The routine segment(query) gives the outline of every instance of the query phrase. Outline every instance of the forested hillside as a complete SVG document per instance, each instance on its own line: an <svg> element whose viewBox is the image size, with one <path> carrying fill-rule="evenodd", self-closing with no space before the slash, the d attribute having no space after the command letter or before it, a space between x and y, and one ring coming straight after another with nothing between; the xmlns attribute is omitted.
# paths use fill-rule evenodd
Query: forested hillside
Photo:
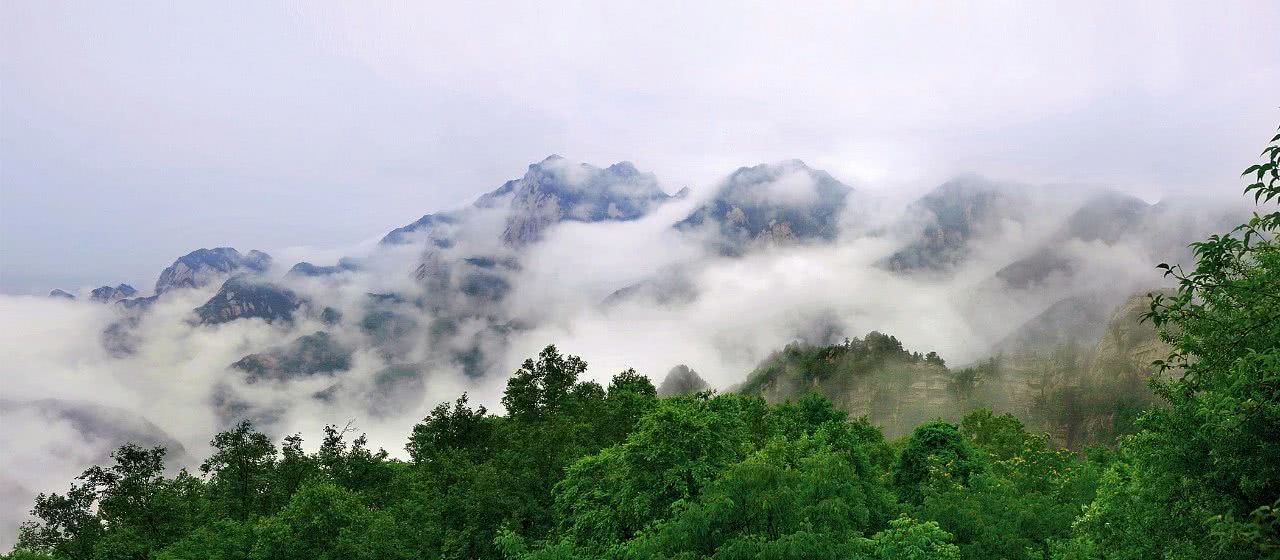
<svg viewBox="0 0 1280 560"><path fill-rule="evenodd" d="M1051 539L1067 539L1076 511L1092 500L1109 453L1083 456L1055 449L1012 417L975 411L957 425L939 421L922 424L910 437L890 443L865 419L852 420L815 392L774 406L757 397L708 393L659 398L650 380L630 370L614 376L608 387L577 380L587 365L550 347L512 376L504 396L505 415L492 415L465 398L440 406L408 434L408 461L392 460L343 428L328 426L318 451L307 453L296 435L277 445L246 423L211 440L215 452L196 472L164 476L164 450L126 446L115 453L115 464L91 469L64 495L42 496L20 538L20 548L65 558L440 558L757 557L980 558L1021 556L1024 550L1047 551ZM42 557L34 552L14 552L14 558Z"/></svg>
<svg viewBox="0 0 1280 560"><path fill-rule="evenodd" d="M955 422L979 407L1014 415L1036 433L1047 432L1055 444L1078 451L1090 445L1113 445L1118 436L1134 432L1136 415L1159 400L1147 382L1154 369L1151 361L1166 356L1169 350L1149 323L1141 323L1141 312L1150 304L1147 297L1135 297L1117 310L1100 339L1090 345L1071 341L1044 348L1002 352L965 367L949 367L938 353L907 350L895 336L874 332L827 347L795 343L770 356L735 389L743 394L763 396L770 403L780 403L814 390L854 417L865 416L892 438L904 436L925 421L940 418Z"/></svg>
<svg viewBox="0 0 1280 560"><path fill-rule="evenodd" d="M1179 289L1152 295L1140 314L1156 328L1168 354L1155 360L1151 403L1125 400L1136 379L1115 379L1116 364L1154 348L1124 332L1107 332L1095 360L1074 369L1096 375L1034 396L1050 424L1071 419L1070 398L1113 413L1107 445L1064 449L1014 416L980 409L950 420L931 419L960 409L904 415L898 405L917 396L930 404L930 376L959 399L981 397L982 382L1013 366L990 362L952 372L939 355L909 352L891 336L877 333L830 347L791 347L764 363L735 394L707 392L661 397L650 380L630 369L614 376L607 387L584 379L587 363L549 346L508 379L499 416L469 403L466 395L438 407L407 434L404 461L372 448L349 427L327 426L315 452L298 435L276 442L247 423L212 437L213 454L194 472L165 473L165 448L121 447L108 465L90 467L64 494L40 495L10 558L305 559L481 558L534 559L644 558L1087 559L1247 559L1280 557L1280 243L1280 212L1268 211L1233 231L1194 245L1195 266L1161 266ZM1280 198L1279 134L1266 150L1264 162L1249 168L1247 193L1266 206ZM914 427L887 439L876 421ZM849 417L855 398L867 399L867 417ZM877 397L905 377L918 379Z"/></svg>

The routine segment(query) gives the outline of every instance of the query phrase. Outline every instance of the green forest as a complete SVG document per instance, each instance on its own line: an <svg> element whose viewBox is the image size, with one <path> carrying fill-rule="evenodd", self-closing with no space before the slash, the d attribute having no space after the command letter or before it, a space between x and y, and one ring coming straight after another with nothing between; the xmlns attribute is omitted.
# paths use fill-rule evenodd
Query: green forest
<svg viewBox="0 0 1280 560"><path fill-rule="evenodd" d="M1263 153L1262 163L1247 168L1245 193L1261 206L1248 223L1193 245L1195 263L1159 267L1177 289L1150 295L1142 314L1169 350L1147 382L1151 399L1091 397L1093 405L1122 408L1123 426L1068 447L1013 414L997 414L977 395L976 380L998 367L993 361L951 372L937 354L910 354L891 336L876 334L827 348L788 348L766 363L735 391L660 395L649 378L627 369L606 385L584 380L587 363L552 346L526 362L507 382L501 415L471 404L465 394L437 407L408 433L403 460L373 448L350 427L327 426L317 451L307 452L299 434L275 441L246 422L211 438L212 454L195 471L166 475L165 449L124 445L113 454L114 464L90 467L64 493L39 495L8 559L541 559L649 558L780 559L1280 559L1280 229L1280 212L1260 210L1280 199L1280 140L1277 134ZM868 416L852 417L824 391L799 391L782 400L761 397L785 378L810 387L828 384L834 370L889 360L906 368L948 376L950 390L975 406L949 419L904 416L892 410L892 392L872 401ZM1046 426L1072 415L1062 410L1046 413ZM884 430L885 419L910 427ZM1045 407L1062 395L1040 395ZM1097 396L1120 392L1103 386Z"/></svg>

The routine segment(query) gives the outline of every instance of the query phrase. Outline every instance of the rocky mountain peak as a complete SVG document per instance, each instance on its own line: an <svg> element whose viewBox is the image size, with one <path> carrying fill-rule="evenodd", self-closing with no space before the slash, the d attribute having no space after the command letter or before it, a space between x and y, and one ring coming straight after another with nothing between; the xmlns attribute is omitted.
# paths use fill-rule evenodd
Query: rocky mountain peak
<svg viewBox="0 0 1280 560"><path fill-rule="evenodd" d="M300 337L289 344L246 356L231 365L232 368L246 372L250 382L262 379L282 381L294 378L342 371L350 368L353 350L340 343L329 333L322 331Z"/></svg>
<svg viewBox="0 0 1280 560"><path fill-rule="evenodd" d="M336 265L324 266L315 265L309 262L300 262L294 265L286 274L287 277L317 277L326 276L360 269L357 261L353 259L344 257L339 260Z"/></svg>
<svg viewBox="0 0 1280 560"><path fill-rule="evenodd" d="M114 287L110 286L103 286L90 291L90 300L101 303L112 303L121 300L134 297L138 291L130 285L122 283Z"/></svg>
<svg viewBox="0 0 1280 560"><path fill-rule="evenodd" d="M458 222L458 217L451 213L434 213L425 215L410 224L394 229L381 239L379 243L383 245L394 245L408 242L411 234L418 232L429 232L433 227L444 225L451 225Z"/></svg>
<svg viewBox="0 0 1280 560"><path fill-rule="evenodd" d="M968 256L970 240L980 234L998 229L1002 218L1016 217L1021 207L1013 194L1005 186L974 175L968 175L952 179L937 187L909 206L908 210L909 220L922 222L923 226L915 240L889 257L886 264L891 270L902 271L948 269Z"/></svg>
<svg viewBox="0 0 1280 560"><path fill-rule="evenodd" d="M1138 223L1151 206L1144 201L1133 196L1113 190L1105 190L1092 196L1069 217L1062 231L1058 235L1059 239L1077 238L1086 241L1101 241L1112 243L1118 240L1131 228Z"/></svg>
<svg viewBox="0 0 1280 560"><path fill-rule="evenodd" d="M257 282L245 276L233 276L224 283L216 294L205 304L194 310L202 324L219 324L242 318L261 318L268 322L285 321L292 321L294 312L301 306L302 300L293 291L265 282Z"/></svg>
<svg viewBox="0 0 1280 560"><path fill-rule="evenodd" d="M825 171L812 169L801 160L793 159L778 163L739 168L719 184L713 197L676 225L676 229L693 230L709 226L719 235L716 241L723 253L738 254L754 243L788 243L800 241L832 241L838 235L839 218L853 189L837 180Z"/></svg>
<svg viewBox="0 0 1280 560"><path fill-rule="evenodd" d="M592 222L614 220L633 220L645 215L654 207L670 198L660 187L654 174L641 172L631 162L620 162L603 169L584 163L575 164L558 156L552 156L529 167L528 173L511 185L512 197L509 216L501 240L509 246L518 247L538 241L548 227L562 221Z"/></svg>
<svg viewBox="0 0 1280 560"><path fill-rule="evenodd" d="M202 248L180 257L169 267L162 272L156 283L155 292L158 295L173 289L203 287L222 277L237 272L263 273L270 267L271 257L265 253L257 250L251 250L245 255L233 248L225 247L211 249Z"/></svg>
<svg viewBox="0 0 1280 560"><path fill-rule="evenodd" d="M380 242L384 245L408 243L412 233L425 238L439 248L451 247L453 230L467 227L467 220L481 210L507 210L508 216L500 240L510 247L519 247L538 241L547 227L562 221L580 221L587 222L636 219L648 213L653 207L671 198L661 189L655 175L641 171L631 162L619 162L602 169L585 163L575 163L553 153L540 161L530 164L524 174L479 197L470 207L448 212L427 214L414 222L391 231Z"/></svg>

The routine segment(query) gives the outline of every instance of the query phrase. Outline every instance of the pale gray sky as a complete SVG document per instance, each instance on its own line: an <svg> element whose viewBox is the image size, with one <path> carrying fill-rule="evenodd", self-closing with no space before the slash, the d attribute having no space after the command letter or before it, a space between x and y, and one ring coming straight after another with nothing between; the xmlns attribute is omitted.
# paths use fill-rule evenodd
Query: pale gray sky
<svg viewBox="0 0 1280 560"><path fill-rule="evenodd" d="M1105 184L1154 198L1167 192L1238 196L1238 176L1280 123L1280 4L1273 2L925 2L745 3L741 2L369 3L121 3L0 0L0 292L24 293L128 281L145 290L172 258L204 245L271 250L296 245L336 246L376 236L430 211L454 206L516 175L551 152L602 165L625 159L656 173L671 188L705 185L739 166L798 157L868 189L922 189L957 172L977 172L1013 181Z"/></svg>

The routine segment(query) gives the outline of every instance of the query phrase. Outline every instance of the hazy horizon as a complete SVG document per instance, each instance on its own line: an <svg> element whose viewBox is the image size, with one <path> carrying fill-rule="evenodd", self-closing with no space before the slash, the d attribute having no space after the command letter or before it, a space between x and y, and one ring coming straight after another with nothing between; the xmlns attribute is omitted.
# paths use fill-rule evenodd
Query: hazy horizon
<svg viewBox="0 0 1280 560"><path fill-rule="evenodd" d="M602 166L626 159L657 175L666 189L705 188L737 167L797 157L862 190L892 195L923 192L955 174L974 173L1023 183L1104 186L1156 200L1166 195L1239 198L1238 174L1276 122L1280 39L1256 24L1280 16L1275 3L1241 2L1232 11L1187 2L1118 8L1099 4L1006 8L997 5L925 7L886 4L740 9L736 4L522 7L499 4L448 8L404 7L373 14L333 5L242 6L236 13L198 5L138 7L4 3L0 16L0 292L14 294L130 282L143 291L174 258L200 247L227 246L275 251L298 247L337 248L375 238L428 212L455 207L523 172L525 166L553 153Z"/></svg>

